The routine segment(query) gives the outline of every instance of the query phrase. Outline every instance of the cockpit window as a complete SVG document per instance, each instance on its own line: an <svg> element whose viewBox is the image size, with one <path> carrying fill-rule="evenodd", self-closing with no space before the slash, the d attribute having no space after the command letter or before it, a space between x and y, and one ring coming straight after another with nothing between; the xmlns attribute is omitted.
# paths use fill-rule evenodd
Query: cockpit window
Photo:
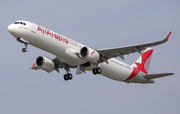
<svg viewBox="0 0 180 114"><path fill-rule="evenodd" d="M14 24L19 24L19 22L15 22Z"/></svg>
<svg viewBox="0 0 180 114"><path fill-rule="evenodd" d="M16 22L13 24L19 24L26 25L26 23L20 22Z"/></svg>

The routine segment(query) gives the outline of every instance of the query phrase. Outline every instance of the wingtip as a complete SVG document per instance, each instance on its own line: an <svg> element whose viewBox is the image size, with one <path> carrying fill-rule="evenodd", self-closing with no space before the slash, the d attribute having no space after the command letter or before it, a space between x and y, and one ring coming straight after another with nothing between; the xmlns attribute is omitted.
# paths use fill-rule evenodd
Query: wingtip
<svg viewBox="0 0 180 114"><path fill-rule="evenodd" d="M176 75L173 73L171 73L171 75Z"/></svg>
<svg viewBox="0 0 180 114"><path fill-rule="evenodd" d="M171 30L165 40L168 41L170 36L172 32Z"/></svg>

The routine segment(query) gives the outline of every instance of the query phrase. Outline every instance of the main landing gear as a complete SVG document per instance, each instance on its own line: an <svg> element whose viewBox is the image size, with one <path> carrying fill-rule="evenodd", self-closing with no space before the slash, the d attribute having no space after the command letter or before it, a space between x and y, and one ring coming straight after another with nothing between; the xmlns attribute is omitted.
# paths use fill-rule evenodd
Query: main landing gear
<svg viewBox="0 0 180 114"><path fill-rule="evenodd" d="M94 68L92 71L94 75L99 74L101 74L102 71L101 68L97 67L98 68Z"/></svg>
<svg viewBox="0 0 180 114"><path fill-rule="evenodd" d="M65 81L70 80L73 78L72 74L70 73L68 73L64 75L64 79Z"/></svg>
<svg viewBox="0 0 180 114"><path fill-rule="evenodd" d="M99 74L101 74L102 71L101 68L97 67L96 69L95 67L92 71L94 75ZM68 73L64 75L64 80L67 81L72 79L73 78L72 74L67 72Z"/></svg>
<svg viewBox="0 0 180 114"><path fill-rule="evenodd" d="M67 74L64 75L64 80L67 81L72 79L73 77L71 73L69 73L70 71L69 67L71 67L67 64L63 64L64 69L66 70Z"/></svg>

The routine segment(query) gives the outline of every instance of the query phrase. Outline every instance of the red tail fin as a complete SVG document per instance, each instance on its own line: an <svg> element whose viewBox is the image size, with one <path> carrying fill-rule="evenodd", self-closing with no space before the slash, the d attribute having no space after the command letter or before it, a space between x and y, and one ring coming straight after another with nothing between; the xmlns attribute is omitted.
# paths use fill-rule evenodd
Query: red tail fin
<svg viewBox="0 0 180 114"><path fill-rule="evenodd" d="M148 71L150 63L151 57L153 50L152 48L147 48L137 60L132 66L136 68L137 70L141 71L146 74L148 74Z"/></svg>

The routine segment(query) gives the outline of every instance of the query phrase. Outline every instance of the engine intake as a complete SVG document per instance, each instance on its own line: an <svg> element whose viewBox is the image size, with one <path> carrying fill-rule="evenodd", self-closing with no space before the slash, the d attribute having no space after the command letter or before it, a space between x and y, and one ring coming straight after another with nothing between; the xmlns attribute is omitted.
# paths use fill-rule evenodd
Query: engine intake
<svg viewBox="0 0 180 114"><path fill-rule="evenodd" d="M36 60L32 67L32 69L39 70L37 69L41 69L47 71L48 73L53 71L55 67L55 63L50 59L46 57L42 56L39 56Z"/></svg>
<svg viewBox="0 0 180 114"><path fill-rule="evenodd" d="M43 61L43 56L42 58L41 56L37 58L36 61L36 65L40 67L41 65L42 67Z"/></svg>
<svg viewBox="0 0 180 114"><path fill-rule="evenodd" d="M79 54L80 57L90 62L96 63L99 59L100 56L98 52L94 49L87 47L82 47Z"/></svg>
<svg viewBox="0 0 180 114"><path fill-rule="evenodd" d="M82 58L84 58L88 56L88 49L85 47L84 47L80 50L80 54Z"/></svg>

